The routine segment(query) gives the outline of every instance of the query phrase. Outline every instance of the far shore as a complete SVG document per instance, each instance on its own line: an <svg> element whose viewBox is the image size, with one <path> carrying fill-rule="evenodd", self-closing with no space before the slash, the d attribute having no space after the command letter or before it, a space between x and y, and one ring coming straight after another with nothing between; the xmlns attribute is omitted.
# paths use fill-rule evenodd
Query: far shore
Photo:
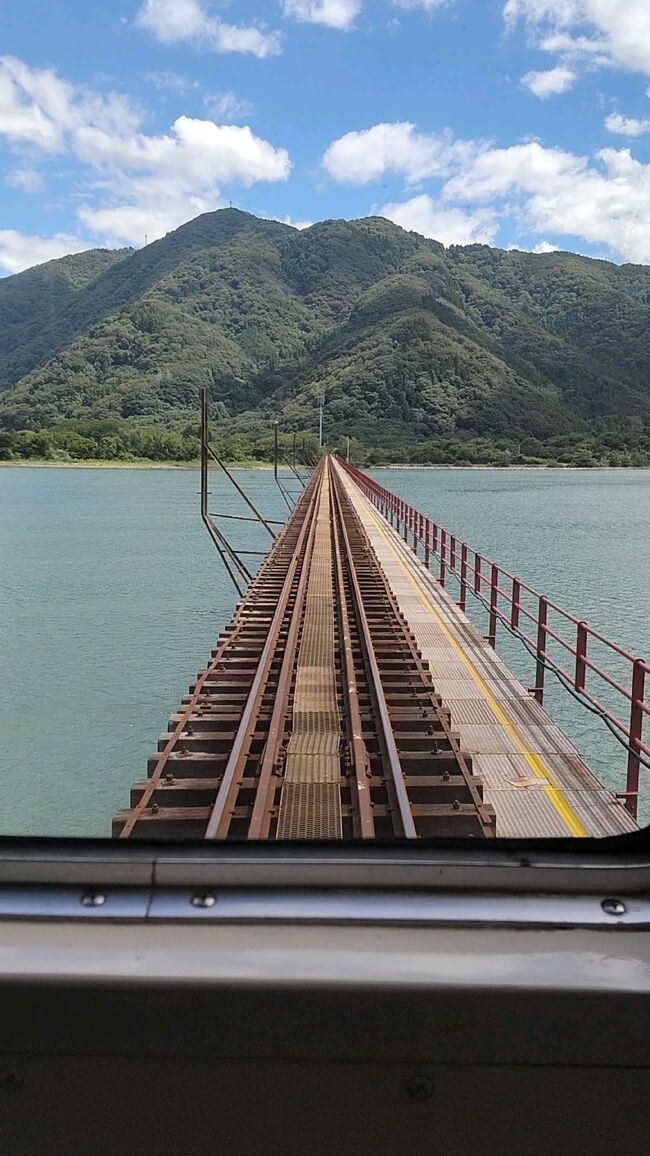
<svg viewBox="0 0 650 1156"><path fill-rule="evenodd" d="M198 461L179 462L173 461L168 462L144 460L125 461L117 460L80 460L70 461L39 459L24 459L22 460L8 460L0 461L0 467L70 468L75 469L174 469L197 470L201 467ZM274 467L271 463L255 462L246 462L226 463L229 469L249 469L270 470ZM211 464L209 468L215 470L220 467Z"/></svg>
<svg viewBox="0 0 650 1156"><path fill-rule="evenodd" d="M181 470L197 470L201 467L199 461L177 462L161 462L146 460L123 461L97 460L80 460L70 461L38 459L10 460L0 460L0 467L19 468L86 469ZM649 470L650 466L577 466L560 463L517 464L509 465L485 464L459 465L450 463L428 464L395 464L386 465L365 465L364 470L387 470L412 471L435 470L477 471L494 470L505 471L552 470L597 472L602 470L628 472L635 470ZM228 469L269 471L273 469L273 463L257 461L226 462ZM281 463L278 469L287 471L288 467L286 463ZM211 463L209 468L216 471L220 467ZM302 468L298 462L297 469Z"/></svg>

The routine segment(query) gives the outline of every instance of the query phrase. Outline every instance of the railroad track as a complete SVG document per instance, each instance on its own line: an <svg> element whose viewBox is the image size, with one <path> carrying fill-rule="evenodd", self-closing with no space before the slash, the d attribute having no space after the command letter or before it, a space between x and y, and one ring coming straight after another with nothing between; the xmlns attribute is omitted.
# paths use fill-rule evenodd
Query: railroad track
<svg viewBox="0 0 650 1156"><path fill-rule="evenodd" d="M112 834L120 838L187 839L414 839L426 837L492 837L495 833L494 811L483 802L483 788L450 725L450 716L440 699L331 459L323 458L214 651L148 762L148 778L133 785L130 808L115 815Z"/></svg>

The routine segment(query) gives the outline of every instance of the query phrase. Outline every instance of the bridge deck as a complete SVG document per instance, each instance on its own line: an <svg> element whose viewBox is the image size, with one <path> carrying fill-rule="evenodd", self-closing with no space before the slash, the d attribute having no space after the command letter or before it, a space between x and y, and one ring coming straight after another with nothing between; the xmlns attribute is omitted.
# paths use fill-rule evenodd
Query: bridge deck
<svg viewBox="0 0 650 1156"><path fill-rule="evenodd" d="M475 772L484 780L486 801L495 808L497 837L607 836L635 831L636 824L621 803L599 783L576 749L503 662L384 517L369 503L351 477L335 465L407 622L430 669L435 689L450 712L452 726L459 734L462 747L471 756Z"/></svg>

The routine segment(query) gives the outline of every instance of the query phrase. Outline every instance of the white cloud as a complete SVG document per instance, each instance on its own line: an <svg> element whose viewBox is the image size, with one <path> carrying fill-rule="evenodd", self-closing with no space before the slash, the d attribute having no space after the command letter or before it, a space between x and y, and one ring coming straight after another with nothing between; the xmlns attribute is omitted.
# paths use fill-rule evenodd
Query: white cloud
<svg viewBox="0 0 650 1156"><path fill-rule="evenodd" d="M250 54L262 58L281 52L281 40L278 34L253 25L230 25L207 13L198 0L144 0L136 18L136 23L163 44L188 43L219 53L237 53Z"/></svg>
<svg viewBox="0 0 650 1156"><path fill-rule="evenodd" d="M6 57L0 61L0 86L4 80L11 99L0 106L0 135L22 148L27 144L46 155L56 152L74 157L92 172L92 184L104 203L83 205L78 215L85 228L110 243L141 243L145 232L151 240L199 213L221 206L221 185L235 183L248 187L258 181L286 181L292 166L287 152L254 135L250 128L181 116L176 119L167 133L155 136L140 132L138 115L122 97L106 97L71 87L51 72L40 73Z"/></svg>
<svg viewBox="0 0 650 1156"><path fill-rule="evenodd" d="M151 241L200 213L222 206L221 185L235 182L248 187L258 181L282 181L287 179L291 166L286 150L278 149L254 135L249 127L217 125L210 121L180 117L174 123L170 134L159 137L136 136L120 141L90 133L85 141L85 159L96 166L107 165L109 172L105 185L111 188L113 205L99 208L83 207L78 216L86 228L113 244L142 244L145 233Z"/></svg>
<svg viewBox="0 0 650 1156"><path fill-rule="evenodd" d="M536 96L541 99L546 99L551 96L561 94L569 90L573 85L576 79L576 73L571 69L564 66L558 66L550 70L538 71L531 71L522 78L522 84L528 88Z"/></svg>
<svg viewBox="0 0 650 1156"><path fill-rule="evenodd" d="M454 0L393 0L394 6L406 10L413 10L418 9L431 12L449 4L454 2Z"/></svg>
<svg viewBox="0 0 650 1156"><path fill-rule="evenodd" d="M144 78L157 89L176 92L182 95L198 87L198 81L189 79L170 70L148 72Z"/></svg>
<svg viewBox="0 0 650 1156"><path fill-rule="evenodd" d="M533 247L532 252L536 254L548 254L560 251L559 247L552 244L546 240L542 240Z"/></svg>
<svg viewBox="0 0 650 1156"><path fill-rule="evenodd" d="M29 193L34 193L40 191L44 185L42 174L33 168L25 167L22 167L9 171L6 177L6 183L13 187L20 188Z"/></svg>
<svg viewBox="0 0 650 1156"><path fill-rule="evenodd" d="M82 88L75 88L50 70L31 69L18 59L3 55L0 59L0 133L13 144L30 145L42 152L53 155L66 151L68 141L82 127L93 127L109 133L130 133L139 125L139 113L122 97L114 94L104 97Z"/></svg>
<svg viewBox="0 0 650 1156"><path fill-rule="evenodd" d="M213 202L196 200L193 204L185 200L179 202L175 209L172 199L167 196L159 205L153 197L150 204L134 205L124 204L112 208L96 209L86 205L79 210L78 217L82 226L95 237L100 237L104 245L115 247L126 245L139 247L163 236L198 214L223 207L219 199Z"/></svg>
<svg viewBox="0 0 650 1156"><path fill-rule="evenodd" d="M634 138L644 134L650 131L650 119L645 119L627 118L619 114L613 113L608 116L605 121L605 128L611 133L628 137Z"/></svg>
<svg viewBox="0 0 650 1156"><path fill-rule="evenodd" d="M0 266L10 274L14 274L34 265L75 252L79 252L92 247L90 242L62 233L47 238L39 236L22 234L14 230L0 230Z"/></svg>
<svg viewBox="0 0 650 1156"><path fill-rule="evenodd" d="M323 166L331 179L352 184L365 184L378 179L388 172L398 173L412 184L427 178L445 176L461 161L474 154L480 146L472 142L455 141L451 133L431 134L418 133L414 125L409 123L383 123L366 130L349 132L331 144L323 156Z"/></svg>
<svg viewBox="0 0 650 1156"><path fill-rule="evenodd" d="M561 180L570 179L584 170L586 163L584 159L558 149L546 148L535 140L506 148L489 148L484 150L450 179L445 187L445 195L449 198L467 202L487 203L504 196L514 189L531 194L549 188Z"/></svg>
<svg viewBox="0 0 650 1156"><path fill-rule="evenodd" d="M335 29L344 30L351 28L362 7L361 0L283 0L282 8L284 16L293 18L303 22L318 24Z"/></svg>
<svg viewBox="0 0 650 1156"><path fill-rule="evenodd" d="M589 243L607 246L614 255L625 260L650 263L650 167L633 158L629 150L602 149L592 160L556 149L544 148L538 141L503 149L488 149L447 183L443 191L446 200L489 206L496 212L515 216L529 232L582 238Z"/></svg>
<svg viewBox="0 0 650 1156"><path fill-rule="evenodd" d="M363 132L350 133L331 144L324 157L325 168L334 179L360 184L378 181L390 170L403 177L406 184L430 178L438 185L433 195L428 191L403 202L386 205L383 211L399 224L440 238L493 239L497 222L506 219L541 240L546 236L580 238L589 244L607 248L615 258L650 263L650 165L635 160L629 149L604 149L589 158L531 140L500 149L484 141L456 140L449 132L437 137L417 133L412 125L378 125Z"/></svg>
<svg viewBox="0 0 650 1156"><path fill-rule="evenodd" d="M472 214L457 208L451 208L433 200L429 195L423 194L402 203L387 203L380 210L380 214L405 229L411 230L439 241L444 245L481 243L488 244L492 243L500 226L490 211L480 210Z"/></svg>
<svg viewBox="0 0 650 1156"><path fill-rule="evenodd" d="M254 106L251 102L240 98L232 91L220 93L204 94L203 99L204 106L211 116L221 121L237 121L250 116L254 111Z"/></svg>
<svg viewBox="0 0 650 1156"><path fill-rule="evenodd" d="M299 230L303 230L312 227L314 223L312 220L306 219L296 219L287 214L280 218L275 218L288 225Z"/></svg>
<svg viewBox="0 0 650 1156"><path fill-rule="evenodd" d="M507 0L503 12L506 24L511 27L522 21L539 34L539 46L547 51L560 53L575 57L590 57L592 62L611 65L650 76L650 6L647 0Z"/></svg>

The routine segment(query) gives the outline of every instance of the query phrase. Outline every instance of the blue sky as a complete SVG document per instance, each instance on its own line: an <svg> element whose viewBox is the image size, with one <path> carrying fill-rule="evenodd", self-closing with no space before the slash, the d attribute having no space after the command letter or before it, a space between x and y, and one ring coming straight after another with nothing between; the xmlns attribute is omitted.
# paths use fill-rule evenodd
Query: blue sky
<svg viewBox="0 0 650 1156"><path fill-rule="evenodd" d="M646 0L146 0L61 0L55 5L22 0L5 19L0 47L0 273L11 273L54 256L92 246L143 245L201 212L229 204L296 224L379 213L447 244L478 242L542 251L563 248L620 261L650 262L650 1Z"/></svg>

